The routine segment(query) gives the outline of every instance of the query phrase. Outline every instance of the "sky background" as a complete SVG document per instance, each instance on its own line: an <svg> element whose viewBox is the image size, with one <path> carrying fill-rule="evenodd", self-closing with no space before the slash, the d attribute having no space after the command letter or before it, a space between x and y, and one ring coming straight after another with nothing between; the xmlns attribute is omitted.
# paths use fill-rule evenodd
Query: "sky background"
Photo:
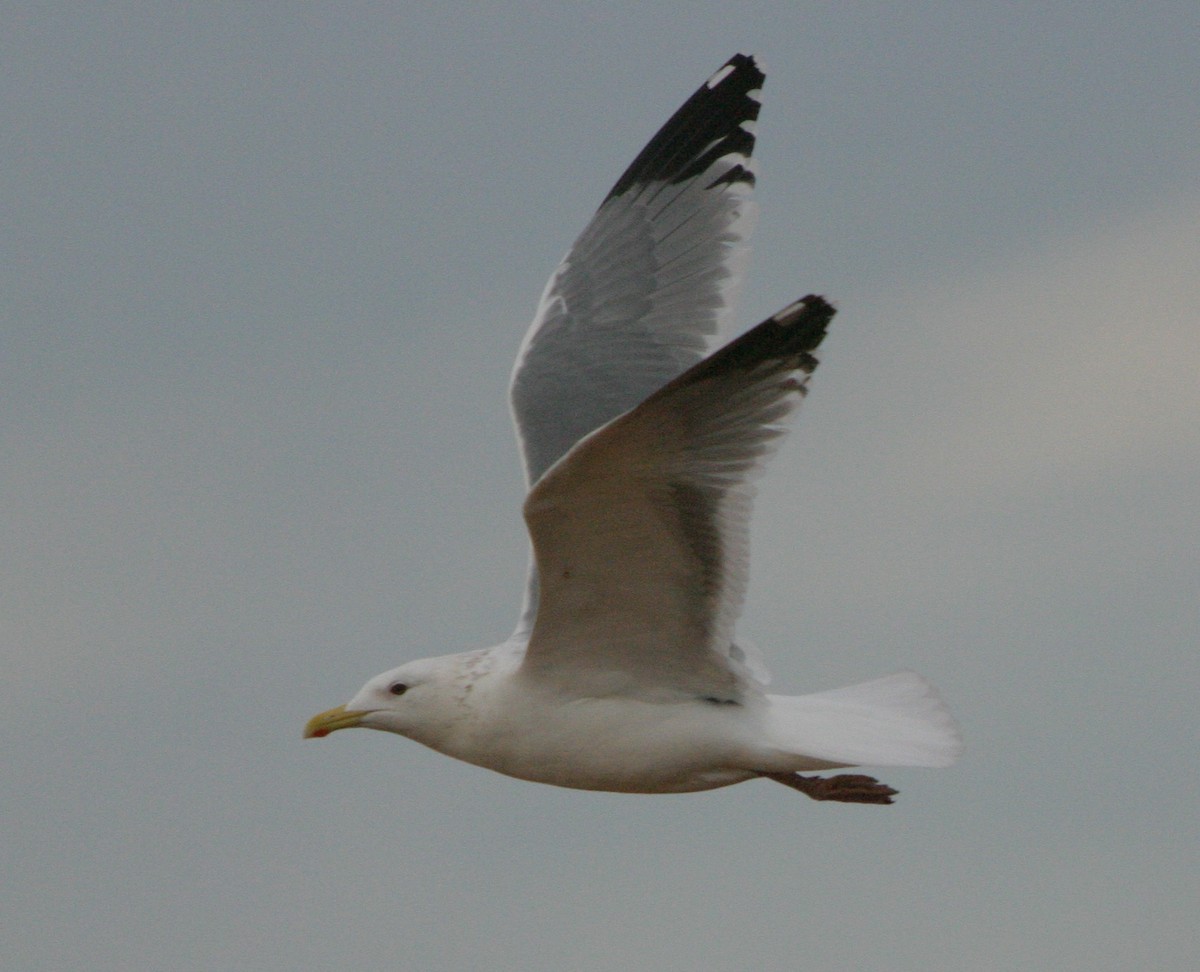
<svg viewBox="0 0 1200 972"><path fill-rule="evenodd" d="M1181 3L614 3L12 3L0 41L3 230L0 234L0 721L5 739L0 791L0 967L26 972L134 970L485 969L497 972L851 969L1088 972L1193 969L1200 877L1197 753L1200 411L1200 7ZM813 290L841 308L799 420L760 488L750 595L741 631L767 652L778 692L801 694L912 667L933 679L961 720L969 750L955 769L881 772L902 794L894 808L819 805L767 781L682 797L572 792L506 779L379 732L301 741L303 722L400 661L500 642L516 622L524 576L523 487L505 401L509 368L546 277L626 164L695 87L737 50L761 54L769 74L759 126L759 223L738 319L744 327Z"/></svg>

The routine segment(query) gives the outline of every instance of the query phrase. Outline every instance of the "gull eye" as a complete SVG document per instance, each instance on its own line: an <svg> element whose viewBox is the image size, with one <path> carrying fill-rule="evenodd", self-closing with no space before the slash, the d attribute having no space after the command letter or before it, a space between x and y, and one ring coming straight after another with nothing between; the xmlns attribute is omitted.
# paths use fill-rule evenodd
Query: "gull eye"
<svg viewBox="0 0 1200 972"><path fill-rule="evenodd" d="M408 685L401 682L396 682L389 686L388 690L391 695L398 696L402 696L408 689Z"/></svg>

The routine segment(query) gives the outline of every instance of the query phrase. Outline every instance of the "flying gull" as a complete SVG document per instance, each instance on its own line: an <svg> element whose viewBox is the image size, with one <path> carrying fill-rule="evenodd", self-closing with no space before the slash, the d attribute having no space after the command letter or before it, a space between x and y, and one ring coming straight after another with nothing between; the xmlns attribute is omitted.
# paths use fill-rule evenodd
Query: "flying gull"
<svg viewBox="0 0 1200 972"><path fill-rule="evenodd" d="M709 355L710 344L728 323L754 213L752 149L764 75L753 57L737 55L720 68L666 123L623 174L549 280L514 367L509 393L529 489L523 510L532 543L532 562L521 621L507 642L489 648L410 662L371 679L349 702L309 720L306 738L357 726L398 733L448 755L521 779L579 789L652 793L700 791L760 777L781 782L819 800L889 804L896 791L866 775L801 776L855 765L946 767L958 757L962 744L954 721L929 683L911 671L801 697L768 694L762 660L733 633L746 591L752 479L779 442L785 420L803 398L834 309L822 296L803 297Z"/></svg>

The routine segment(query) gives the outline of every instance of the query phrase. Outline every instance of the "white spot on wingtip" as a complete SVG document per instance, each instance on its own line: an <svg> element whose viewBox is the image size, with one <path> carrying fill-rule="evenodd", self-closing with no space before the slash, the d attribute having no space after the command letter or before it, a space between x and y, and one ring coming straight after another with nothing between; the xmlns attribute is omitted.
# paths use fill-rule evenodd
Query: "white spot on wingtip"
<svg viewBox="0 0 1200 972"><path fill-rule="evenodd" d="M706 88L711 89L719 84L735 71L735 66L731 64L726 64L709 78L705 84Z"/></svg>
<svg viewBox="0 0 1200 972"><path fill-rule="evenodd" d="M798 316L802 309L807 305L805 299L800 299L787 306L773 316L774 321L782 325L786 325L791 323L791 318Z"/></svg>

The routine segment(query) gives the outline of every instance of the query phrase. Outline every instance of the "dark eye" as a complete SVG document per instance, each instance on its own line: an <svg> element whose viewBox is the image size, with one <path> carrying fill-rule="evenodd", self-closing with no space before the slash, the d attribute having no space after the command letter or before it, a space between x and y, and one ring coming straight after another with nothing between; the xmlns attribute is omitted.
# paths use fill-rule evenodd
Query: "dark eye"
<svg viewBox="0 0 1200 972"><path fill-rule="evenodd" d="M390 685L388 691L395 696L402 696L408 689L407 684L399 682Z"/></svg>

